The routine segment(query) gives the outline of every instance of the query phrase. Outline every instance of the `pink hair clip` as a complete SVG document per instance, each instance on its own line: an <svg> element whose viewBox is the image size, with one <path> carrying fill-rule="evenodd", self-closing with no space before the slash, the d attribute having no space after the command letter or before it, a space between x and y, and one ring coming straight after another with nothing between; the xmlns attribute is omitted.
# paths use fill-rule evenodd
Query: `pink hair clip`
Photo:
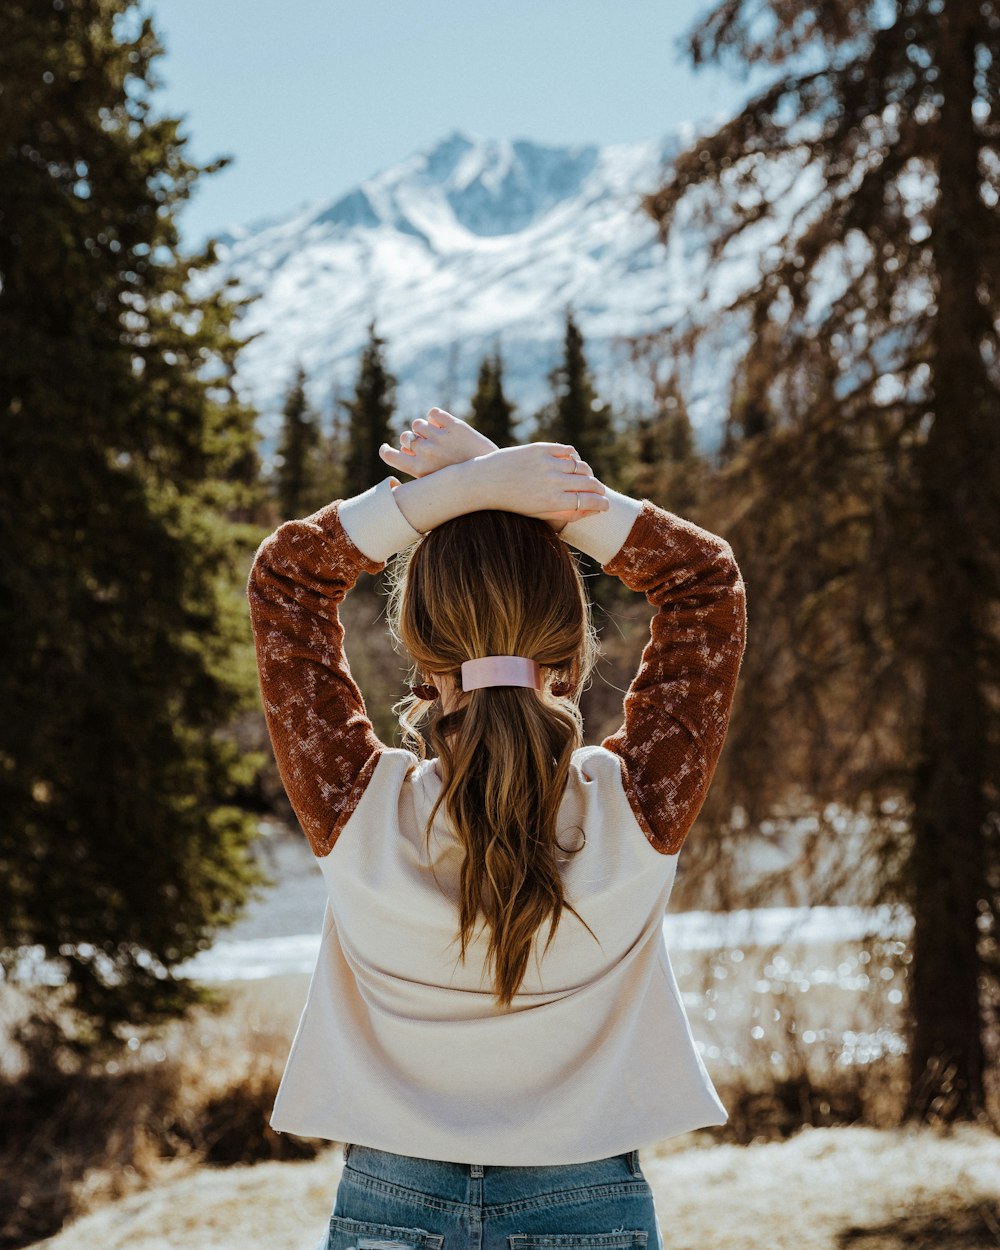
<svg viewBox="0 0 1000 1250"><path fill-rule="evenodd" d="M462 691L495 686L516 686L542 689L542 683L540 665L535 661L521 656L488 656L462 662Z"/></svg>

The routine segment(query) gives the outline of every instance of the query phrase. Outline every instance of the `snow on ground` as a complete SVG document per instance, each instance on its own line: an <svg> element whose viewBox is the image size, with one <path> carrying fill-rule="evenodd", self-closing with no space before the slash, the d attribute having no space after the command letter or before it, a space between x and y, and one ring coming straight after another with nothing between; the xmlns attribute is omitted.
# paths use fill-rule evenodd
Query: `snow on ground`
<svg viewBox="0 0 1000 1250"><path fill-rule="evenodd" d="M869 935L905 938L912 934L912 918L905 908L884 907L865 909L852 906L834 907L780 907L724 912L693 911L666 916L664 928L668 948L673 951L762 946L791 941L807 945L861 939ZM222 939L183 967L182 973L205 981L218 982L258 979L275 975L312 972L320 945L320 925L314 933L237 939Z"/></svg>

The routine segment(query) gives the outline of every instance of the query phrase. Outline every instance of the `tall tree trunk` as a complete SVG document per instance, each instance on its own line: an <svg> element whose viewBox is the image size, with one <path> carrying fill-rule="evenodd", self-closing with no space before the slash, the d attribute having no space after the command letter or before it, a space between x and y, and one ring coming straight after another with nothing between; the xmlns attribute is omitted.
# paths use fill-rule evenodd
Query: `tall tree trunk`
<svg viewBox="0 0 1000 1250"><path fill-rule="evenodd" d="M959 597L968 590L942 566L938 568L935 598L927 624L926 692L921 730L921 761L916 774L913 795L913 902L915 934L910 986L911 1034L908 1118L962 1119L976 1116L984 1108L982 1028L979 986L978 901L985 891L985 815L981 801L983 720L976 677L969 604Z"/></svg>
<svg viewBox="0 0 1000 1250"><path fill-rule="evenodd" d="M919 762L913 784L913 903L916 935L910 987L912 1025L907 1118L954 1120L975 1117L984 1110L984 1058L977 920L987 884L986 812L984 794L987 720L979 674L978 629L982 622L981 580L977 575L977 514L986 493L980 475L991 437L988 424L991 419L979 347L984 327L977 289L980 264L970 223L975 219L977 195L977 145L972 116L976 7L966 0L950 4L942 16L941 89L944 97L939 134L939 188L931 239L938 285L934 320L933 421L918 467L922 504L920 565L925 579L919 642L924 679Z"/></svg>

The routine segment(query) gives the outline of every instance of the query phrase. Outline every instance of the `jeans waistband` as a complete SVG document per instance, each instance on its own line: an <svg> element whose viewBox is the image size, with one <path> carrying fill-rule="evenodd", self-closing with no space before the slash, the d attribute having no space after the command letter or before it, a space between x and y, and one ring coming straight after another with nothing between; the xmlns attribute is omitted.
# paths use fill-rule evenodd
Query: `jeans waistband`
<svg viewBox="0 0 1000 1250"><path fill-rule="evenodd" d="M425 1159L415 1156L401 1155L349 1143L344 1146L344 1161L367 1171L366 1164L380 1175L389 1175L396 1171L402 1164L411 1163L426 1169L440 1169L453 1175L458 1172L472 1179L479 1179L490 1173L511 1173L517 1171L529 1172L543 1170L541 1167L515 1167L477 1163L459 1163ZM567 1173L591 1166L596 1168L621 1162L633 1177L642 1177L639 1159L639 1150L635 1149L619 1155L593 1161L589 1164L544 1165L544 1170L556 1174L562 1169Z"/></svg>

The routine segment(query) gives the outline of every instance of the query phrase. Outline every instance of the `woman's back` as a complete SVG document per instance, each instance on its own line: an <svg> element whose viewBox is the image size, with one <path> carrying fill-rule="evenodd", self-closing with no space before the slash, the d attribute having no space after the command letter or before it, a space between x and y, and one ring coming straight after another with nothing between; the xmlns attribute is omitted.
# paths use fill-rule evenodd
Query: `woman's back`
<svg viewBox="0 0 1000 1250"><path fill-rule="evenodd" d="M486 938L480 930L460 960L453 898L461 866L454 841L437 821L428 846L423 821L441 784L430 761L417 766L408 752L387 751L331 854L320 860L330 898L318 966L270 1122L278 1130L361 1143L394 1153L503 1165L584 1162L703 1125L724 1123L727 1117L696 1051L664 944L662 926L678 857L655 852L635 821L623 790L618 758L599 746L577 751L564 803L568 829L581 845L564 866L567 897L592 932L572 917L564 918L546 951L544 932L536 935L535 955L510 1006L499 1006L490 983Z"/></svg>
<svg viewBox="0 0 1000 1250"><path fill-rule="evenodd" d="M600 746L573 750L556 820L556 862L566 904L551 942L545 923L535 933L523 977L507 1005L494 993L486 928L474 926L463 957L456 923L465 854L440 804L428 839L425 825L443 786L434 763L378 742L343 655L337 605L363 568L374 572L389 555L420 538L399 515L389 483L280 528L260 550L249 585L265 706L282 777L327 881L329 904L321 953L271 1121L275 1128L439 1159L503 1164L566 1163L599 1158L703 1125L724 1123L727 1117L694 1046L661 932L680 848L704 799L725 735L745 634L744 588L726 542L651 504L613 495L609 513L567 526L561 537L585 550L657 608L644 658L626 697L624 724Z"/></svg>
<svg viewBox="0 0 1000 1250"><path fill-rule="evenodd" d="M409 752L386 752L358 808L330 856L321 861L342 942L379 977L390 977L426 991L428 1004L440 987L469 993L470 1003L451 1006L459 1018L504 1014L505 1009L494 1002L484 934L480 926L462 961L459 956L455 919L463 854L445 812L439 808L428 839L424 834L427 818L442 785L433 760L417 763ZM550 944L546 925L536 933L534 953L510 1010L576 991L596 981L623 958L650 925L661 923L677 857L656 854L640 830L622 789L619 759L599 746L575 751L560 813L563 847L560 865L567 897L589 928L571 915L564 916ZM368 989L377 997L378 983L374 976Z"/></svg>

